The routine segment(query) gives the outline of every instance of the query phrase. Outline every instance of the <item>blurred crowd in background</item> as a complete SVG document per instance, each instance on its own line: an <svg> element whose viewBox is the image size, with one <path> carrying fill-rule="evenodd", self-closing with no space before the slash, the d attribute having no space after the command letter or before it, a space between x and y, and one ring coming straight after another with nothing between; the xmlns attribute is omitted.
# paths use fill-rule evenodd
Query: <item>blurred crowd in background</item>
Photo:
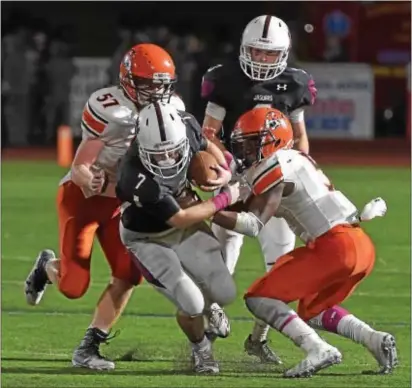
<svg viewBox="0 0 412 388"><path fill-rule="evenodd" d="M135 21L132 14L118 15L113 28L101 25L102 30L81 31L75 24L57 25L50 22L53 12L46 17L32 16L33 12L24 8L14 9L9 2L7 12L2 12L2 53L1 57L2 81L2 146L45 145L55 144L57 125L68 123L69 118L71 81L76 71L73 61L74 56L111 56L111 65L108 71L109 84L117 84L119 65L122 57L132 45L143 42L151 42L161 45L172 55L176 65L179 78L177 90L185 102L188 110L201 119L204 105L199 96L201 77L209 67L231 57L236 58L239 51L240 34L246 23L252 18L269 10L267 6L257 3L251 11L230 17L225 25L224 18L215 26L210 20L210 14L206 13L197 30L195 19L181 27L175 19L173 24L163 18L155 22L149 18L145 23ZM350 61L350 52L336 33L326 37L324 47L321 52L312 50L308 40L312 26L304 23L302 16L304 9L299 7L291 8L282 3L282 7L278 6L272 13L284 19L291 30L293 43L289 64L298 66L301 61L343 62ZM405 115L406 104L404 96L394 103L392 115ZM400 134L396 122L393 127L388 126L378 131L381 135Z"/></svg>

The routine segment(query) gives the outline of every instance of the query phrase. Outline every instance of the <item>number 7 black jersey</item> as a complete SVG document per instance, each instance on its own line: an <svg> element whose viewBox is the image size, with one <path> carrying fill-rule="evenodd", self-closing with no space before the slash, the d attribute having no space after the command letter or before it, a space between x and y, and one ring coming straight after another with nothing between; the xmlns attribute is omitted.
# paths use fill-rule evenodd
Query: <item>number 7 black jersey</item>
<svg viewBox="0 0 412 388"><path fill-rule="evenodd" d="M268 105L279 110L283 113L288 116L297 109L313 104L316 96L316 90L313 78L303 70L295 68L287 67L284 72L272 80L259 82L250 80L242 71L238 61L212 67L206 72L203 78L201 90L202 97L208 101L218 105L226 110L226 114L223 123L223 137L226 147L230 147L230 134L237 120L242 114L258 105Z"/></svg>
<svg viewBox="0 0 412 388"><path fill-rule="evenodd" d="M201 126L191 114L179 111L186 125L187 136L189 140L191 155L185 168L174 178L166 179L155 176L144 167L139 157L137 143L133 142L125 155L121 160L118 172L116 191L117 197L122 201L122 223L125 228L134 231L144 233L157 233L172 228L165 222L180 210L180 206L176 200L191 186L187 180L187 170L190 163L191 156L199 151L207 148L207 142L201 132Z"/></svg>

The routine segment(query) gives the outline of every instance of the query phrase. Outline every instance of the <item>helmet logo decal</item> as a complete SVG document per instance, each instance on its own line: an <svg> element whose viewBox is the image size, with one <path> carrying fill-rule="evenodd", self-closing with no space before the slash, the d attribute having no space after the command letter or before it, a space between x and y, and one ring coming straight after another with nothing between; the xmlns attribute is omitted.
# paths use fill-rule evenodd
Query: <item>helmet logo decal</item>
<svg viewBox="0 0 412 388"><path fill-rule="evenodd" d="M124 58L124 62L123 60L124 65L128 72L131 72L132 64L131 58L130 55L126 55Z"/></svg>

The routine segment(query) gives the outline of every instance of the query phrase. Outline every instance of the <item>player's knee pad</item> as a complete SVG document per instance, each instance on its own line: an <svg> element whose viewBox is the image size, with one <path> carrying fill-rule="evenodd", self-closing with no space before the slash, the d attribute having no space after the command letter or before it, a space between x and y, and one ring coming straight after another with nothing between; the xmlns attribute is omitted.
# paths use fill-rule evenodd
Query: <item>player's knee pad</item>
<svg viewBox="0 0 412 388"><path fill-rule="evenodd" d="M236 286L232 276L227 270L216 272L212 274L209 288L208 293L212 301L217 303L222 306L226 306L234 301L236 297Z"/></svg>
<svg viewBox="0 0 412 388"><path fill-rule="evenodd" d="M241 248L243 244L244 236L236 232L228 230L217 225L212 223L211 229L218 240L221 246L225 263L230 273L233 274L235 270L236 265L240 255Z"/></svg>
<svg viewBox="0 0 412 388"><path fill-rule="evenodd" d="M261 320L272 325L276 326L286 318L290 313L290 308L283 302L279 300L269 298L261 297L245 296L245 303L250 312L256 317Z"/></svg>
<svg viewBox="0 0 412 388"><path fill-rule="evenodd" d="M202 314L205 306L205 301L202 292L188 276L183 276L177 283L173 291L173 295L176 303L181 311L190 316L194 316Z"/></svg>

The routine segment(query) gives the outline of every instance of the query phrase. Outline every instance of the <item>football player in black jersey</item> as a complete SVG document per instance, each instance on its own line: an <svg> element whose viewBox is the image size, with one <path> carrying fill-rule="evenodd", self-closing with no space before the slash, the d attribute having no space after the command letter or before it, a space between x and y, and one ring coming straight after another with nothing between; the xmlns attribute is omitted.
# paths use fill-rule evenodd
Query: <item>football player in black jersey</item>
<svg viewBox="0 0 412 388"><path fill-rule="evenodd" d="M281 19L268 15L264 15L255 18L246 26L241 39L239 62L220 64L209 69L203 77L201 92L202 96L207 102L203 127L204 134L224 150L228 161L232 160L230 142L231 132L237 119L245 112L257 106L267 105L276 108L289 117L293 127L295 147L308 154L309 147L304 118L304 108L314 103L316 92L315 84L311 76L303 70L286 66L291 43L289 28ZM295 237L283 219L273 217L261 231L258 237L268 271L278 258L295 247ZM258 356L262 362L282 363L267 344L268 326L257 321L252 333L245 341L245 349L248 354ZM212 229L221 242L225 251L226 263L230 272L234 272L244 237L213 224ZM223 147L218 136L222 132Z"/></svg>
<svg viewBox="0 0 412 388"><path fill-rule="evenodd" d="M200 373L218 373L219 368L213 357L210 341L205 334L203 315L210 315L210 303L216 302L223 306L229 304L236 296L235 284L225 264L220 244L204 221L236 201L239 196L238 184L227 186L232 175L222 152L202 135L200 126L191 114L178 111L172 104L154 103L144 108L139 114L136 139L121 162L116 190L118 198L122 201L122 213L120 227L121 238L148 282L175 304L178 309L177 322L191 343L194 371ZM182 208L184 203L188 204L193 194L186 176L191 156L200 150L205 150L213 154L222 167L217 166L218 178L211 184L225 187L220 194L204 202L198 200L192 207ZM226 325L215 335L228 336L230 327L227 319L220 310L221 325Z"/></svg>

